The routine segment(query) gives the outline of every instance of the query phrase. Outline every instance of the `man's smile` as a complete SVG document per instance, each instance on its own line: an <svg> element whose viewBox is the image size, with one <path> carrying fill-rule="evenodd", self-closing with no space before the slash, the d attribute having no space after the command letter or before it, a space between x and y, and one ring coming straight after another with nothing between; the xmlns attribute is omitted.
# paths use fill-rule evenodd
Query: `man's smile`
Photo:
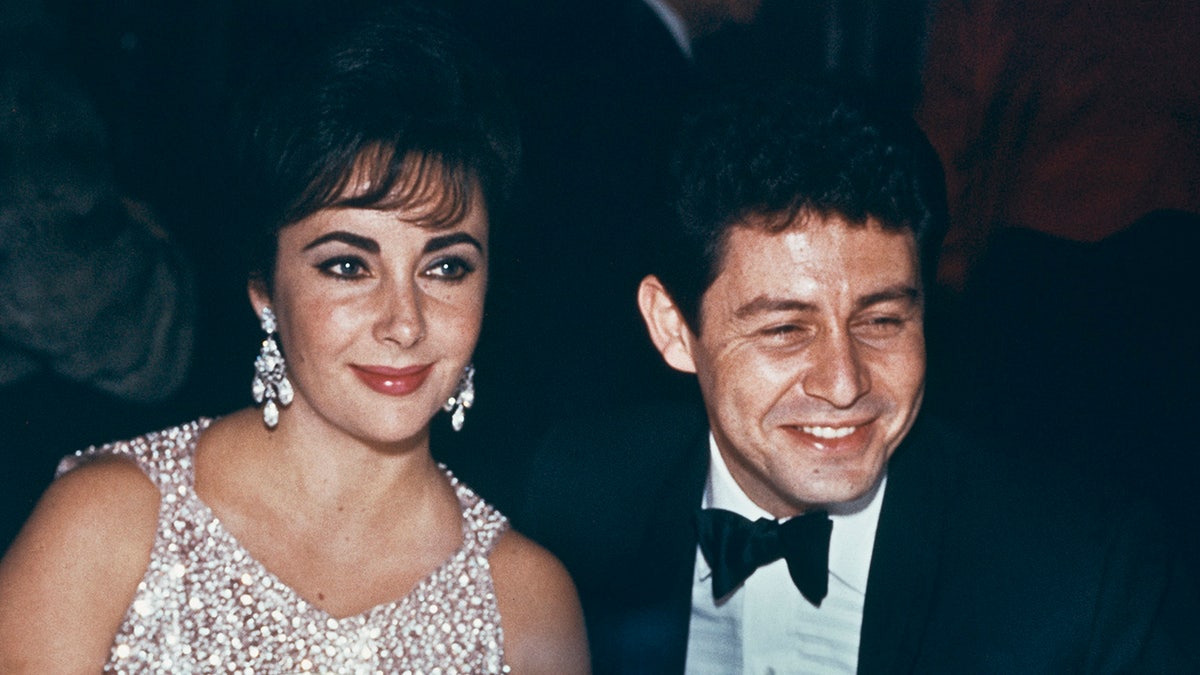
<svg viewBox="0 0 1200 675"><path fill-rule="evenodd" d="M800 430L806 433L822 439L837 439L844 438L855 432L858 427L854 426L835 427L831 426L801 426Z"/></svg>

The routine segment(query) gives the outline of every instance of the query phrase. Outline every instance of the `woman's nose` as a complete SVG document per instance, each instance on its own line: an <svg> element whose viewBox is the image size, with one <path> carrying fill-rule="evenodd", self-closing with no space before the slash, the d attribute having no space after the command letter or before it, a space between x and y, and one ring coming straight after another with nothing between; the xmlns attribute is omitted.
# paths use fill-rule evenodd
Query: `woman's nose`
<svg viewBox="0 0 1200 675"><path fill-rule="evenodd" d="M426 329L420 291L411 280L399 280L394 283L381 285L380 290L380 312L376 327L376 338L382 341L392 342L404 348L412 347L424 338Z"/></svg>

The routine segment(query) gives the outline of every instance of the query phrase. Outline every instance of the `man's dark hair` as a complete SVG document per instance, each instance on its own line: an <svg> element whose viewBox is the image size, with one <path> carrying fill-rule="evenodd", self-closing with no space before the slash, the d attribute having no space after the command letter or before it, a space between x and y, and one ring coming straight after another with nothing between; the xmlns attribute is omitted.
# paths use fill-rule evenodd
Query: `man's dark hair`
<svg viewBox="0 0 1200 675"><path fill-rule="evenodd" d="M367 10L352 20L330 21L288 32L289 43L276 48L273 60L251 83L241 104L238 129L240 154L239 209L250 233L248 272L270 286L279 229L327 207L418 208L423 217L419 225L435 228L449 226L463 217L478 192L492 214L509 195L519 160L519 146L514 115L497 76L482 53L456 30L448 16L411 3ZM370 188L347 195L351 179L367 178Z"/></svg>
<svg viewBox="0 0 1200 675"><path fill-rule="evenodd" d="M781 232L807 217L840 217L853 226L864 226L872 218L888 229L913 231L920 251L921 274L926 288L932 288L938 248L946 225L943 177L935 152L911 120L820 85L779 80L773 83L747 82L715 88L694 99L682 123L672 161L673 198L677 230L657 256L659 268L654 270L695 334L699 332L701 298L720 271L724 244L732 227L748 226Z"/></svg>

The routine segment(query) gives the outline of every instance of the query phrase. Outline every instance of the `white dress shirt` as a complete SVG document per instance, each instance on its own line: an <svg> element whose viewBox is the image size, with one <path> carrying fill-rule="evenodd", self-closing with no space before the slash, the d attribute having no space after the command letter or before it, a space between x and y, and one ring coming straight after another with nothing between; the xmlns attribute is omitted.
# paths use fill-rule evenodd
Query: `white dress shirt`
<svg viewBox="0 0 1200 675"><path fill-rule="evenodd" d="M833 525L830 544L828 593L818 609L808 602L794 586L783 559L761 567L719 605L712 598L711 570L702 554L697 550L686 668L688 674L714 674L781 675L785 673L855 673L866 587L881 502L886 485L886 475L875 489L854 502L828 508ZM752 502L733 479L710 433L710 470L702 507L727 509L751 520L773 517Z"/></svg>

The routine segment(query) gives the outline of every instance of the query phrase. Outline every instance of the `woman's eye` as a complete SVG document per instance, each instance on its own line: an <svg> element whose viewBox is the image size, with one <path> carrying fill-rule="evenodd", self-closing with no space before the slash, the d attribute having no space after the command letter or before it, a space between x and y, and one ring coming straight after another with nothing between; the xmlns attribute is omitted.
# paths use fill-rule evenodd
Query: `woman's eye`
<svg viewBox="0 0 1200 675"><path fill-rule="evenodd" d="M325 274L338 278L347 279L357 278L365 275L367 271L365 265L362 261L355 258L336 258L331 260L326 261L317 267Z"/></svg>
<svg viewBox="0 0 1200 675"><path fill-rule="evenodd" d="M445 280L455 281L463 278L474 271L474 266L469 263L465 260L457 257L438 259L426 269L425 275Z"/></svg>

